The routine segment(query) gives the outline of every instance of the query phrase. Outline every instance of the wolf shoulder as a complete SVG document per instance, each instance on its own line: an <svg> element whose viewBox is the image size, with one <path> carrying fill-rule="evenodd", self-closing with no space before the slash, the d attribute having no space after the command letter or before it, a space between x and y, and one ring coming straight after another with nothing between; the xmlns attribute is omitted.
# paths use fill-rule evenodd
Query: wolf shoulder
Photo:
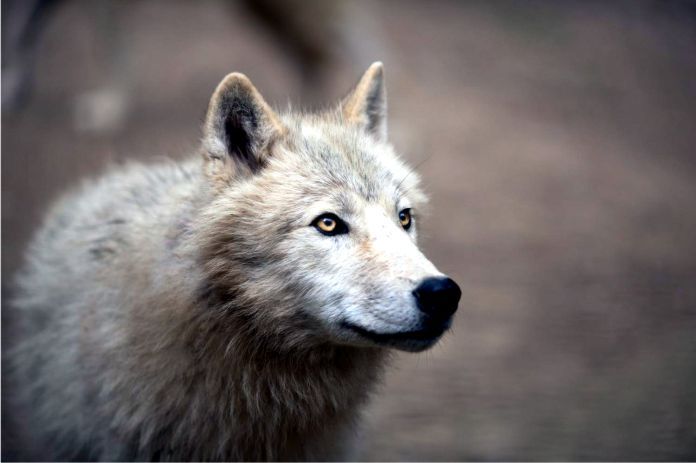
<svg viewBox="0 0 696 463"><path fill-rule="evenodd" d="M101 175L83 182L79 187L64 194L50 209L29 250L30 254L41 251L41 246L60 245L61 254L95 260L112 255L129 245L144 245L138 241L156 238L162 240L179 219L183 224L192 212L201 194L200 160L194 158L183 161L168 161L152 164L129 163L125 165L111 168ZM73 249L67 254L66 249Z"/></svg>
<svg viewBox="0 0 696 463"><path fill-rule="evenodd" d="M156 282L157 275L165 275L179 267L190 266L190 256L178 249L192 227L191 223L202 194L200 160L192 158L184 161L167 161L149 165L133 163L109 169L102 175L86 181L77 188L67 193L54 204L27 249L26 264L16 278L17 295L15 305L45 307L38 299L50 299L60 295L62 299L74 299L69 293L79 292L83 288L81 299L90 294L102 301L108 294L108 288L124 285L126 290L137 291L140 284Z"/></svg>

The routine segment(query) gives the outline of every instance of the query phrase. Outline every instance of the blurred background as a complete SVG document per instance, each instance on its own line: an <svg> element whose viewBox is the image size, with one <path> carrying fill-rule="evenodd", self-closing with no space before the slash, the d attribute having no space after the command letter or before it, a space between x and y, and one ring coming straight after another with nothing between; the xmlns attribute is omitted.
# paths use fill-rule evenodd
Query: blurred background
<svg viewBox="0 0 696 463"><path fill-rule="evenodd" d="M399 152L420 172L431 198L430 218L421 225L422 246L435 263L462 285L463 298L453 331L434 349L422 355L399 354L368 411L361 458L372 460L696 460L696 2L687 1L481 1L253 0L42 1L2 1L2 298L6 301L26 243L52 200L81 179L130 159L184 158L196 149L207 101L220 78L234 69L248 75L270 103L321 108L342 96L373 60L385 62L390 109L390 137ZM14 421L3 398L3 458L12 458ZM3 349L13 343L12 312L2 311Z"/></svg>

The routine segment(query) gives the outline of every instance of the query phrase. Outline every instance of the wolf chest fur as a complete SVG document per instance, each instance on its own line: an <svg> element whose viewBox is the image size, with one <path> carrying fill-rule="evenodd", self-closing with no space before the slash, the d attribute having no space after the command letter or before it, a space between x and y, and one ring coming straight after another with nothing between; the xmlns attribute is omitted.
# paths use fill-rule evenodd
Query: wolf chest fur
<svg viewBox="0 0 696 463"><path fill-rule="evenodd" d="M187 161L147 166L133 164L82 186L55 205L30 247L13 306L26 326L26 334L10 359L31 432L26 445L41 451L37 458L124 460L218 460L349 459L361 411L380 375L390 348L419 352L433 345L449 327L460 296L458 285L438 271L417 248L416 237L424 200L416 175L399 160L386 138L386 96L381 63L370 66L353 91L332 109L314 114L274 112L246 77L234 72L221 81L210 101L199 155Z"/></svg>

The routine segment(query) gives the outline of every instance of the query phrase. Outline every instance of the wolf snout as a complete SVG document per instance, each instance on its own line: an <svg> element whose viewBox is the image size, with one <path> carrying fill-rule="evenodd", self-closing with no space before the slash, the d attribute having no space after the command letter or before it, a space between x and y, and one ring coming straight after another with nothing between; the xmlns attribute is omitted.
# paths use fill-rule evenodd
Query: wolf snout
<svg viewBox="0 0 696 463"><path fill-rule="evenodd" d="M419 309L430 317L437 320L446 320L456 312L461 295L461 291L459 287L451 278L445 277L432 277L422 281L416 289L412 292L416 300Z"/></svg>

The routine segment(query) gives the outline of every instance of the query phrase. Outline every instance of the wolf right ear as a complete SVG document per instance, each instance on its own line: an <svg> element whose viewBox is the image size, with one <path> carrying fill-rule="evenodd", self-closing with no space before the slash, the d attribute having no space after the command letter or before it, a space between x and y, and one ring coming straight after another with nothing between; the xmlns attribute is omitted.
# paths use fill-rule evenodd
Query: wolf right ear
<svg viewBox="0 0 696 463"><path fill-rule="evenodd" d="M345 119L362 127L376 139L382 141L387 141L387 112L386 89L384 81L383 63L379 62L374 62L363 75L358 83L348 96L341 101L341 110Z"/></svg>
<svg viewBox="0 0 696 463"><path fill-rule="evenodd" d="M267 163L271 144L287 131L277 116L246 76L240 73L231 73L225 77L217 87L211 98L204 127L203 147L208 163L206 170L214 179L228 183L234 176L254 174Z"/></svg>

